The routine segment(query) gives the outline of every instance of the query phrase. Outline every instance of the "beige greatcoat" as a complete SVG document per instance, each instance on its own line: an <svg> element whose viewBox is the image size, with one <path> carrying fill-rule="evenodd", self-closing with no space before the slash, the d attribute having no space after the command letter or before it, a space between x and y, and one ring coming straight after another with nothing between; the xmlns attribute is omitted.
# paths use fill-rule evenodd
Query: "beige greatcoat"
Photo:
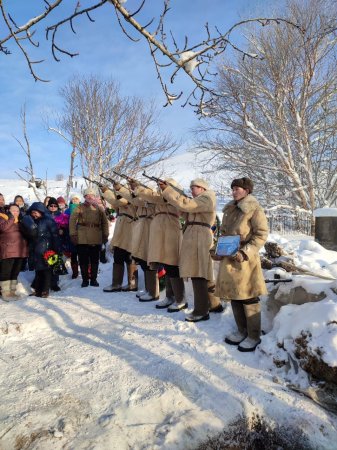
<svg viewBox="0 0 337 450"><path fill-rule="evenodd" d="M216 284L216 295L227 300L245 300L267 294L267 291L262 272L259 254L259 249L263 246L267 239L268 233L268 226L266 217L262 208L253 196L250 194L236 204L232 201L226 205L223 210L223 217L220 231L222 235L240 235L241 239L240 250L247 256L248 260L241 263L235 261L230 257L225 257L220 263L219 271Z"/></svg>
<svg viewBox="0 0 337 450"><path fill-rule="evenodd" d="M182 245L179 262L179 266L180 276L184 278L193 277L197 277L204 278L210 281L214 281L213 270L213 262L210 255L210 250L213 244L213 235L210 228L214 223L216 215L216 200L215 193L211 190L207 190L193 199L191 199L179 193L169 186L163 192L163 196L168 202L187 214L186 222L201 222L209 225L209 228L201 225L187 225L183 237Z"/></svg>
<svg viewBox="0 0 337 450"><path fill-rule="evenodd" d="M99 245L108 240L109 232L109 224L104 209L101 207L94 207L93 205L89 205L85 203L81 203L73 212L70 216L69 225L69 231L70 237L76 237L78 244L83 245L83 244L90 245Z"/></svg>
<svg viewBox="0 0 337 450"><path fill-rule="evenodd" d="M132 253L132 241L133 225L136 218L136 208L132 205L124 198L114 191L106 190L103 194L103 196L114 209L118 210L118 213L115 225L113 236L111 240L111 247L118 247Z"/></svg>
<svg viewBox="0 0 337 450"><path fill-rule="evenodd" d="M159 263L177 266L179 265L179 257L182 239L182 229L179 218L179 212L176 208L165 201L161 193L156 192L148 188L141 187L137 187L135 193L140 199L155 205L155 214L151 222L149 240L147 260L148 264L153 263Z"/></svg>
<svg viewBox="0 0 337 450"><path fill-rule="evenodd" d="M132 195L129 189L123 187L118 192L136 208L137 220L133 222L132 237L132 250L131 252L133 257L146 261L148 256L148 249L150 229L151 222L153 218L155 210L154 205L150 204L136 196Z"/></svg>

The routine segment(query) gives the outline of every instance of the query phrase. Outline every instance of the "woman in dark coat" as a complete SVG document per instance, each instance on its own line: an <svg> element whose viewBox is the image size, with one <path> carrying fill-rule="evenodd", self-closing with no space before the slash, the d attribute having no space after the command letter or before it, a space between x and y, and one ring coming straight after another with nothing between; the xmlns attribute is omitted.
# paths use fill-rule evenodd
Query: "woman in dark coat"
<svg viewBox="0 0 337 450"><path fill-rule="evenodd" d="M20 212L19 207L14 204L9 206L7 213L0 213L0 258L1 262L0 281L2 296L2 300L7 301L14 300L18 298L16 294L17 278L21 268L23 259L28 256L28 245L20 230L19 216Z"/></svg>
<svg viewBox="0 0 337 450"><path fill-rule="evenodd" d="M30 243L30 255L33 259L36 274L34 282L35 296L40 297L48 297L51 283L52 274L52 270L44 258L44 253L48 250L52 250L59 254L60 250L60 245L57 226L55 222L50 215L46 207L40 202L35 202L29 208L26 215L22 220L22 228Z"/></svg>
<svg viewBox="0 0 337 450"><path fill-rule="evenodd" d="M57 225L57 221L61 214L56 198L52 197L50 197L47 206L47 208L51 216ZM57 292L61 290L61 289L58 284L59 282L59 276L60 275L52 273L51 286L51 290ZM61 249L62 247L61 242L62 240L60 236L60 241ZM59 231L58 230L59 237L60 235Z"/></svg>

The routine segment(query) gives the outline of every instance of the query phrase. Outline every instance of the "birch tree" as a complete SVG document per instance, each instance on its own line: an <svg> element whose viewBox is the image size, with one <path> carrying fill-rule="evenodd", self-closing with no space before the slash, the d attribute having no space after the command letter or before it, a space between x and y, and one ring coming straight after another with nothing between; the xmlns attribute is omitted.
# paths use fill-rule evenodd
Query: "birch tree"
<svg viewBox="0 0 337 450"><path fill-rule="evenodd" d="M27 130L26 113L26 106L24 105L21 110L21 115L22 130L24 141L23 143L19 138L13 137L17 142L25 155L27 161L27 165L23 168L19 168L19 171L15 171L19 178L27 182L28 186L33 189L36 198L40 201L42 201L42 199L40 190L42 189L42 193L45 198L48 194L48 183L47 174L45 181L35 175L32 153L31 152L31 146Z"/></svg>
<svg viewBox="0 0 337 450"><path fill-rule="evenodd" d="M290 204L311 211L319 206L336 204L337 190L337 156L336 147L337 125L337 95L336 42L335 33L326 34L325 30L331 26L336 16L336 3L323 0L309 0L304 2L295 0L288 4L288 19L299 24L300 28L270 25L267 29L253 29L248 32L249 49L256 48L263 57L257 61L244 58L238 58L231 64L224 62L219 69L219 78L216 89L217 93L206 112L208 116L198 133L199 147L212 151L216 168L227 168L251 177L256 181L265 202Z"/></svg>
<svg viewBox="0 0 337 450"><path fill-rule="evenodd" d="M158 116L158 112L152 104L135 97L123 97L119 92L119 86L112 80L103 81L98 77L92 76L88 78L77 77L68 82L60 92L64 100L64 110L57 120L57 126L50 128L72 143L80 162L82 173L88 177L94 179L101 173L109 173L113 169L133 176L141 168L146 168L171 156L178 147L177 144L171 136L160 131Z"/></svg>

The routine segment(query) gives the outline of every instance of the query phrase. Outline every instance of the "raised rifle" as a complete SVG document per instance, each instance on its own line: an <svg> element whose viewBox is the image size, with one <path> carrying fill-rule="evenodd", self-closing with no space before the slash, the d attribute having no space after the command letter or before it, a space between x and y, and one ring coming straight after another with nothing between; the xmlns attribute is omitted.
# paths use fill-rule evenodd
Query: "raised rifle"
<svg viewBox="0 0 337 450"><path fill-rule="evenodd" d="M107 177L102 174L100 174L100 177L104 179L110 183L114 185L116 182L117 181L109 177Z"/></svg>
<svg viewBox="0 0 337 450"><path fill-rule="evenodd" d="M113 172L114 173L121 178L122 178L128 181L129 183L134 182L135 182L139 185L147 189L149 187L142 183L137 180L133 179L133 178L128 176L128 175L120 173L114 170L112 170Z"/></svg>
<svg viewBox="0 0 337 450"><path fill-rule="evenodd" d="M95 180L93 180L85 176L83 176L83 178L91 183L97 185L100 189L103 186L102 183L99 182Z"/></svg>
<svg viewBox="0 0 337 450"><path fill-rule="evenodd" d="M163 183L168 185L178 192L179 194L184 196L188 198L192 198L187 195L186 195L184 191L171 183L160 178L153 176L147 175L145 171L141 174L145 177L151 180L156 182L157 184L159 183Z"/></svg>

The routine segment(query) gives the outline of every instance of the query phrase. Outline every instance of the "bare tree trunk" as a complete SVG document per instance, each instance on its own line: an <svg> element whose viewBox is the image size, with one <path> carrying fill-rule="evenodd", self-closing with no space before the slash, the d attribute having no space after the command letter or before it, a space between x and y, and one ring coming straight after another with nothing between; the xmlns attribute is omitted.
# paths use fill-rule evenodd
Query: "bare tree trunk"
<svg viewBox="0 0 337 450"><path fill-rule="evenodd" d="M73 182L74 170L75 166L74 163L76 155L76 149L74 143L73 146L73 151L71 152L70 165L70 170L67 184L66 195L67 202L69 203L69 200L70 190L73 186Z"/></svg>
<svg viewBox="0 0 337 450"><path fill-rule="evenodd" d="M37 199L37 200L41 201L40 195L37 184L41 185L41 179L36 178L33 166L30 144L27 132L26 119L26 109L25 104L21 111L21 117L23 133L25 144L24 146L21 141L15 137L15 139L19 144L27 158L28 164L24 169L19 169L20 172L16 171L15 172L19 177L28 183L28 186L32 188Z"/></svg>

